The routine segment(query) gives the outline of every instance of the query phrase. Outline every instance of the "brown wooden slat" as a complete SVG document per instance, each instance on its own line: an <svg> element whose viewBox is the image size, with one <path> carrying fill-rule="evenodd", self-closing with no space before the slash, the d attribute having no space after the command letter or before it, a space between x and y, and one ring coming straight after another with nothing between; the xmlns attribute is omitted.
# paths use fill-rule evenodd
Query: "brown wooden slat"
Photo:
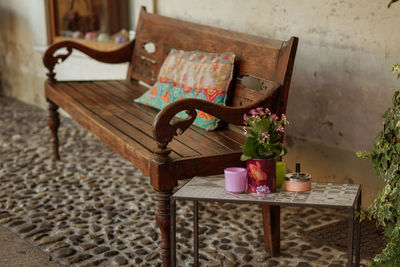
<svg viewBox="0 0 400 267"><path fill-rule="evenodd" d="M232 98L232 106L242 106L250 104L253 102L257 101L263 97L264 96L268 94L276 88L279 87L279 84L275 82L256 78L258 80L263 83L259 89L251 89L244 86L243 84L239 83L235 86L237 87L231 89L230 93L233 97Z"/></svg>
<svg viewBox="0 0 400 267"><path fill-rule="evenodd" d="M241 96L238 96L234 97L232 102L232 106L237 107L249 105L254 102L253 101L253 100L245 98L246 97Z"/></svg>
<svg viewBox="0 0 400 267"><path fill-rule="evenodd" d="M205 137L210 139L217 143L224 146L228 148L232 151L236 151L241 150L241 147L240 147L243 143L224 135L219 132L224 129L220 129L220 130L208 132L198 132L207 136L205 136ZM197 129L193 129L196 131L197 131Z"/></svg>
<svg viewBox="0 0 400 267"><path fill-rule="evenodd" d="M185 179L190 178L196 176L207 176L212 175L223 174L225 168L234 166L241 167L246 167L246 162L240 160L241 152L234 152L220 155L215 155L207 157L183 158L177 160L177 179Z"/></svg>
<svg viewBox="0 0 400 267"><path fill-rule="evenodd" d="M97 103L101 103L105 101L106 103L101 105L105 108L108 108L111 112L117 116L125 122L132 128L131 130L127 129L125 133L129 133L130 137L136 140L140 137L140 142L145 142L145 144L153 144L155 148L156 143L152 136L152 124L145 120L145 116L141 113L137 112L137 108L134 113L127 112L128 108L127 105L122 100L116 99L113 95L102 89L103 86L93 83L82 83L88 90L85 91L85 93L89 98L94 100ZM185 145L178 142L175 142L171 147L174 152L183 157L196 156L201 155L189 147ZM128 106L131 110L132 105Z"/></svg>
<svg viewBox="0 0 400 267"><path fill-rule="evenodd" d="M175 137L176 140L173 141L169 144L172 144L178 141L185 144L189 144L191 148L199 152L203 155L215 154L215 153L219 154L226 153L232 151L232 149L212 140L201 134L192 129L196 127L190 128L182 135ZM133 99L130 99L130 93L129 84L122 81L112 81L108 83L100 82L96 83L100 85L105 89L110 90L111 94L117 95L128 104L132 111L134 110L133 107L140 110L145 112L153 121L154 117L154 109L146 106L133 103ZM109 84L115 87L107 86ZM203 130L197 129L201 132ZM236 150L236 147L233 149Z"/></svg>
<svg viewBox="0 0 400 267"><path fill-rule="evenodd" d="M240 145L244 142L239 142L235 141L232 139L219 134L219 130L215 131L206 131L201 129L197 127L191 127L181 136L176 137L175 139L182 140L183 142L187 142L192 143L192 137L189 133L193 131L207 139L209 139L228 149L230 151L235 151L240 150ZM126 86L127 86L125 81L117 81L120 82ZM115 82L110 82L113 83Z"/></svg>
<svg viewBox="0 0 400 267"><path fill-rule="evenodd" d="M83 84L79 83L59 83L58 87L64 92L69 95L73 97L75 101L79 103L84 107L91 111L95 114L100 118L104 120L104 123L109 125L117 129L123 134L151 153L155 147L150 147L154 144L148 142L143 134L141 134L137 131L133 131L127 124L117 117L109 109L111 108L107 106L106 99L99 98L94 100L92 95L88 95L88 91ZM135 138L130 137L134 134Z"/></svg>
<svg viewBox="0 0 400 267"><path fill-rule="evenodd" d="M210 131L208 132L196 127L193 127L189 129L188 128L187 133L193 131L200 135L201 135L205 138L210 139L219 144L225 147L230 151L236 151L241 149L240 146L244 141L243 137L239 139L235 134L235 138L232 138L220 133L220 130L214 131ZM97 85L102 89L109 87L109 83L120 88L117 83L121 83L125 87L127 94L122 97L124 98L128 97L128 96L131 91L133 99L138 97L142 94L137 93L138 90L129 90L129 82L123 81L113 81L109 82L93 82ZM185 142L192 142L191 136L186 135L186 131L182 136L175 137L179 140ZM123 107L128 108L132 108L132 103L120 103ZM116 95L114 90L113 93L109 93L107 97L112 97ZM131 86L137 86L135 83ZM170 143L173 144L174 142Z"/></svg>
<svg viewBox="0 0 400 267"><path fill-rule="evenodd" d="M230 128L224 129L222 129L217 132L218 134L235 141L235 142L239 143L244 144L246 137L241 133L239 129L236 131L232 130L231 128L235 127L236 128L240 128L237 126L232 126L232 125L228 127Z"/></svg>
<svg viewBox="0 0 400 267"><path fill-rule="evenodd" d="M208 138L192 129L197 127L190 127L183 135L177 136L174 139L170 144L177 142L181 142L185 144L189 144L189 146L199 152L203 155L208 155L217 153L218 154L229 152L232 150L217 143L212 142L212 140ZM152 121L154 118L153 114L155 109L148 107L144 105L134 103L128 100L127 104L131 106L133 105L138 108L148 113L146 114L151 117ZM110 83L116 86L120 89L121 85L128 88L129 84L121 82L121 83L112 82ZM200 129L197 130L206 132Z"/></svg>
<svg viewBox="0 0 400 267"><path fill-rule="evenodd" d="M265 92L253 90L245 87L244 86L239 84L239 85L236 86L235 91L237 92L233 92L234 98L234 99L237 97L243 97L253 101L259 100L261 97L265 95Z"/></svg>
<svg viewBox="0 0 400 267"><path fill-rule="evenodd" d="M161 49L165 52L160 54L165 55L172 48L190 51L195 50L209 52L222 52L231 51L235 53L238 59L235 67L238 74L243 74L250 73L255 76L270 80L275 80L276 76L276 66L278 61L280 49L283 43L282 41L274 40L252 35L217 28L179 20L142 12L140 18L140 24L137 29L136 36L136 40L140 42L153 42L156 46L156 52ZM146 73L146 66L137 62L133 61L131 78L147 81L147 77L143 77L142 73ZM164 59L161 55L155 59L154 54L148 55L160 65ZM143 50L140 46L134 48L134 58L138 54L143 54Z"/></svg>
<svg viewBox="0 0 400 267"><path fill-rule="evenodd" d="M45 83L45 92L46 98L50 99L57 105L65 110L68 114L100 140L144 172L145 174L150 175L150 170L149 161L152 157L154 155L139 144L114 128L107 125L104 120L93 114L93 112L84 107L71 96L67 95L58 88L58 84L53 84Z"/></svg>
<svg viewBox="0 0 400 267"><path fill-rule="evenodd" d="M137 129L133 127L128 123L117 116L122 115L123 111L119 110L112 112L108 110L110 107L100 105L96 102L92 100L93 95L91 95L87 89L85 90L81 83L79 88L75 83L68 83L63 85L62 89L67 93L71 95L78 101L91 110L100 117L104 119L106 123L113 127L117 129L128 137L133 140L138 144L152 153L156 147L156 143L153 139ZM172 158L178 158L183 156L178 153L172 150L171 155ZM95 99L104 105L106 100L101 98Z"/></svg>
<svg viewBox="0 0 400 267"><path fill-rule="evenodd" d="M232 151L237 151L238 145L236 142L232 142L229 140L223 140L222 138L218 137L213 137L217 131L206 131L197 127L193 126L188 129L183 135L174 138L185 143L191 144L193 147L193 138L204 138L206 143L209 144L208 140L214 142L213 146L220 146L219 153L223 152L222 151L222 147L224 147L226 151L224 153ZM148 107L144 106L144 108L149 109L153 109ZM207 144L207 151L209 151L209 147ZM140 105L141 107L144 105Z"/></svg>

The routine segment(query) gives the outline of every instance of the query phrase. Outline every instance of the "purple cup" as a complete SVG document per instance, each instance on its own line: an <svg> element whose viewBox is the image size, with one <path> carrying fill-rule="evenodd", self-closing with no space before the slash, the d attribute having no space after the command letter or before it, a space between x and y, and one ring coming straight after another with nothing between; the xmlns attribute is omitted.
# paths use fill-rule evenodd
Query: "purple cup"
<svg viewBox="0 0 400 267"><path fill-rule="evenodd" d="M234 167L230 168L226 168L224 171L225 177L225 188L227 192L234 193L243 193L246 189L247 173L247 169L245 168Z"/></svg>

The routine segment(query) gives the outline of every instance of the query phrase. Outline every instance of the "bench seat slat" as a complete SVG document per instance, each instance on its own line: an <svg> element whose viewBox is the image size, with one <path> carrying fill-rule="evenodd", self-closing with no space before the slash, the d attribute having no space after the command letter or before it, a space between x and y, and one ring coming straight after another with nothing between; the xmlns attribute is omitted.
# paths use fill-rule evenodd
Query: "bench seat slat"
<svg viewBox="0 0 400 267"><path fill-rule="evenodd" d="M150 129L147 131L152 135L152 123L154 119L155 115L158 111L146 106L134 103L133 99L130 95L128 89L125 93L121 93L122 90L119 90L121 87L126 89L125 85L120 84L115 82L95 82L94 84L98 86L98 90L110 91L108 92L104 92L107 96L117 98L115 97L119 97L118 105L122 108L129 112L131 115L138 114L137 110L140 110L140 117L146 121L148 121L150 125ZM171 147L173 150L176 145L183 144L185 145L190 144L191 149L198 152L198 155L206 155L212 153L221 153L221 147L210 147L210 143L204 138L204 136L192 130L188 130L184 135L176 137L171 143ZM193 145L193 140L200 141Z"/></svg>
<svg viewBox="0 0 400 267"><path fill-rule="evenodd" d="M119 128L123 126L126 131L127 135L134 137L139 141L144 144L153 145L154 147L150 147L150 151L154 151L155 145L154 140L151 134L152 130L151 122L148 120L144 120L145 118L136 112L134 113L128 111L128 108L125 109L121 107L121 101L108 94L104 94L104 91L100 87L95 85L92 83L82 83L88 90L84 91L86 96L90 99L93 99L96 103L106 102L101 105L104 109L109 109L111 113L115 115L119 120L115 126L115 127ZM181 143L177 142L173 146L173 151L180 156L184 157L200 155L201 154L187 146Z"/></svg>
<svg viewBox="0 0 400 267"><path fill-rule="evenodd" d="M152 145L150 138L146 140L145 136L138 131L133 127L131 127L118 118L118 112L111 112L106 106L106 99L96 99L94 100L90 94L90 90L88 90L80 83L76 84L66 83L59 83L58 86L60 90L71 96L83 107L90 111L103 120L106 125L112 127L132 140L135 140L142 148L147 150L148 152L152 153L153 149Z"/></svg>
<svg viewBox="0 0 400 267"><path fill-rule="evenodd" d="M196 127L191 127L182 135L175 137L173 141L170 144L173 149L174 143L178 141L186 144L190 144L191 148L199 152L203 155L215 154L215 153L219 154L233 151L237 151L241 149L240 146L243 142L243 138L240 142L237 142L225 137L220 137L217 133L220 131L208 132ZM152 121L154 118L154 112L158 112L152 108L138 104L131 105L134 98L130 92L133 91L139 91L128 88L131 86L137 87L137 84L124 81L111 81L109 82L94 82L102 89L110 90L113 95L120 97L121 101L124 101L124 106L132 110L140 109L143 111L142 115L147 117ZM218 136L214 138L211 136ZM140 93L136 96L139 97Z"/></svg>
<svg viewBox="0 0 400 267"><path fill-rule="evenodd" d="M240 146L244 143L245 140L242 135L242 139L239 142L236 140L224 135L219 132L224 130L222 129L221 129L214 131L207 132L203 131L200 129L193 127L193 131L198 131L199 134L204 135L204 137L212 140L213 142L218 143L223 146L231 150L232 151L236 151L241 150Z"/></svg>
<svg viewBox="0 0 400 267"><path fill-rule="evenodd" d="M58 85L46 83L45 86L45 92L46 98L50 99L57 105L62 108L81 125L88 130L95 136L123 157L127 159L146 174L150 175L150 167L148 159L152 157L152 153L143 147L141 144L127 136L108 124L103 118L99 117L96 113L82 105L82 104L70 95L62 92ZM176 157L176 154L170 157Z"/></svg>
<svg viewBox="0 0 400 267"><path fill-rule="evenodd" d="M230 125L229 128L225 129L222 129L219 131L217 133L225 138L233 140L241 144L244 144L246 140L246 137L242 134L243 130L242 131L241 127L234 125Z"/></svg>
<svg viewBox="0 0 400 267"><path fill-rule="evenodd" d="M157 145L152 136L152 123L158 110L142 105L133 102L133 99L140 96L141 92L146 91L146 87L133 82L121 81L103 81L91 82L76 81L72 82L60 82L46 85L46 94L55 94L60 96L59 98L55 97L55 103L64 109L66 104L78 107L79 114L70 114L77 111L67 110L67 112L106 144L117 151L124 151L120 154L125 157L126 148L114 148L115 145L121 143L132 147L132 153L135 151L140 154L139 159L144 162L149 162L153 156L152 152ZM205 157L218 154L225 154L240 151L240 146L244 139L241 135L233 133L230 135L225 134L226 131L230 132L230 130L221 130L213 132L208 132L196 127L191 127L182 135L175 137L170 144L172 151L170 155L173 160L178 161L182 158L186 158ZM112 135L105 137L97 135L91 128L92 123L85 123L84 120L93 120L102 128L106 128ZM148 164L141 163L145 166L143 171L148 174ZM112 140L113 138L118 139L118 141ZM68 100L61 100L64 98L68 98ZM132 161L131 155L128 159ZM141 87L139 90L135 87ZM60 102L56 101L60 98Z"/></svg>

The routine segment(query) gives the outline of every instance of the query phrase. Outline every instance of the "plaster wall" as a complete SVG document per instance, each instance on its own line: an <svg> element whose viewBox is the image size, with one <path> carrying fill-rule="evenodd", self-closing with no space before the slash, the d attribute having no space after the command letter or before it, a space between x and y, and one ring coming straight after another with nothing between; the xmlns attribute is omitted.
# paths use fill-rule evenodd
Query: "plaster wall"
<svg viewBox="0 0 400 267"><path fill-rule="evenodd" d="M269 0L232 0L228 1L196 0L191 1L180 0L156 1L156 12L163 15L266 37L286 40L293 36L300 37L290 91L287 114L292 123L288 131L289 135L303 137L320 141L325 144L351 150L370 149L381 124L381 115L391 102L391 97L398 84L391 72L391 66L399 60L400 50L400 38L394 26L400 23L399 11L400 6L394 5L388 10L386 1L353 0L332 0L328 1L312 0L289 0L285 1Z"/></svg>
<svg viewBox="0 0 400 267"><path fill-rule="evenodd" d="M381 115L390 104L392 95L398 84L391 72L391 65L398 61L400 35L395 34L396 27L400 22L399 11L400 5L395 4L391 9L386 9L386 1L318 0L289 0L285 1L269 0L227 0L223 1L203 0L154 0L149 4L154 6L154 12L163 15L266 37L286 40L293 36L298 36L300 40L292 79L287 114L291 122L287 135L293 137L290 147L291 151L286 158L290 164L301 160L312 174L317 162L319 170L313 173L317 180L334 180L338 182L357 182L370 185L369 200L373 197L376 191L382 184L377 178L367 163L358 164L362 160L355 158L354 151L370 148L381 125ZM43 93L43 85L46 71L42 65L41 58L47 46L45 10L44 0L0 0L0 93L46 109ZM61 65L56 67L57 79L124 79L126 72L127 64L110 65L98 63L76 52ZM146 2L142 0L134 3Z"/></svg>
<svg viewBox="0 0 400 267"><path fill-rule="evenodd" d="M1 83L0 92L6 95L14 97L26 102L38 105L43 105L44 101L39 88L41 88L44 75L44 70L41 65L40 53L35 52L34 47L46 44L46 29L44 7L37 3L39 2L43 5L43 1L28 1L20 0L12 1L0 0L0 75Z"/></svg>

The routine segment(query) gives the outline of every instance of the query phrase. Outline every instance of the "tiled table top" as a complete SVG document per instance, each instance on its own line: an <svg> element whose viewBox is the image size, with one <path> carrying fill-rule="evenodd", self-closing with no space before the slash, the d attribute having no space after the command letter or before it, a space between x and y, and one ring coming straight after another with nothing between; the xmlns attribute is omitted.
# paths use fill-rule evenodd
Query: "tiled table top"
<svg viewBox="0 0 400 267"><path fill-rule="evenodd" d="M195 177L179 189L172 197L176 199L182 199L204 201L216 201L227 202L248 203L265 204L285 206L305 206L344 207L353 207L360 185L354 184L317 183L312 183L312 190L307 192L302 192L298 193L292 192L287 192L282 189L279 192L267 194L250 194L246 193L238 194L227 193L225 190L225 182L223 177L219 176L210 176L206 177Z"/></svg>

